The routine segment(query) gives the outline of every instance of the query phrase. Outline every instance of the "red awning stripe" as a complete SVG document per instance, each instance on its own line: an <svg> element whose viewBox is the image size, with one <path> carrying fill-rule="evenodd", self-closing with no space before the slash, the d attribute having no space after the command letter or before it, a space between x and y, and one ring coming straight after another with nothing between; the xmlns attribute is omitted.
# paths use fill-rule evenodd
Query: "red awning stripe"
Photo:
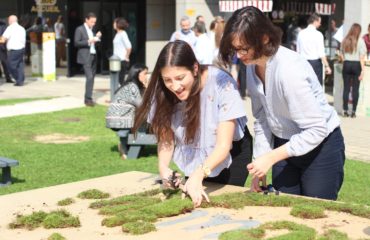
<svg viewBox="0 0 370 240"><path fill-rule="evenodd" d="M219 1L219 8L220 12L234 12L234 11L243 7L249 6L253 6L260 9L261 11L266 12L272 12L273 2L272 0L251 0L245 1L247 0L242 1L232 0L228 0L226 1Z"/></svg>

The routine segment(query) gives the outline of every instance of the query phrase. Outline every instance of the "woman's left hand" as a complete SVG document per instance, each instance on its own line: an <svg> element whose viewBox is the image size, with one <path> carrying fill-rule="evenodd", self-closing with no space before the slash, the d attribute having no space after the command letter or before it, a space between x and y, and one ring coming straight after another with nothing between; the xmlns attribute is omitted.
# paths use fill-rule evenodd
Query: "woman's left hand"
<svg viewBox="0 0 370 240"><path fill-rule="evenodd" d="M267 174L268 170L272 167L273 163L272 162L267 156L263 155L264 156L259 157L254 161L246 166L250 174L254 177L256 177L261 178Z"/></svg>
<svg viewBox="0 0 370 240"><path fill-rule="evenodd" d="M203 196L207 202L210 202L208 197L203 188L203 183L202 185L203 177L203 172L201 168L198 168L198 169L194 171L192 175L189 177L184 186L183 192L184 191L189 195L192 200L194 207L199 207L203 200Z"/></svg>
<svg viewBox="0 0 370 240"><path fill-rule="evenodd" d="M358 78L360 82L363 78L364 72L364 71L361 71L361 72Z"/></svg>

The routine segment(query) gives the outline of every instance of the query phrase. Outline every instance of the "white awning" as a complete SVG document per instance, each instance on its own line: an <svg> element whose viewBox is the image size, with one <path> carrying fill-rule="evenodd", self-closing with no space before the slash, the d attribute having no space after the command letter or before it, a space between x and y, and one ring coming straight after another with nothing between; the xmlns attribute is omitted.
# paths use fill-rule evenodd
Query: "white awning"
<svg viewBox="0 0 370 240"><path fill-rule="evenodd" d="M317 3L315 3L315 9L316 13L318 13L320 15L330 15L334 14L336 5L335 3L331 4Z"/></svg>
<svg viewBox="0 0 370 240"><path fill-rule="evenodd" d="M220 12L233 12L238 9L248 6L253 6L259 9L263 12L272 12L273 2L272 0L242 0L244 1L238 0L226 0L224 1L219 1L219 8Z"/></svg>

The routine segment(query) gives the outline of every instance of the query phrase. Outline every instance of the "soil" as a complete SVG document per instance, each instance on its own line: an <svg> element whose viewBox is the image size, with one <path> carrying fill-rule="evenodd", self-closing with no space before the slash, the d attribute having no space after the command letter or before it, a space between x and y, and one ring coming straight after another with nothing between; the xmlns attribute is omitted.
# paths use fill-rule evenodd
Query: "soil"
<svg viewBox="0 0 370 240"><path fill-rule="evenodd" d="M34 137L33 140L38 142L48 144L48 143L59 144L76 143L81 142L88 141L91 139L87 136L72 136L59 133L53 133L55 134L43 135L39 135Z"/></svg>

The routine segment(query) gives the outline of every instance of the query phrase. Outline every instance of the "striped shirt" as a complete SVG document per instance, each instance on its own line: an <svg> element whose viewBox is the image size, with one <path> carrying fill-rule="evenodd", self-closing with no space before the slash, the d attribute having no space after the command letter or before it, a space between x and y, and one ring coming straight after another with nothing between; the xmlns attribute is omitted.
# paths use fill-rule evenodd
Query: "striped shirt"
<svg viewBox="0 0 370 240"><path fill-rule="evenodd" d="M328 103L325 97L321 86L310 64L299 54L284 47L279 47L278 52L268 60L266 66L265 91L262 83L255 73L255 65L247 65L247 87L252 99L252 111L256 119L254 127L255 132L254 151L254 157L258 157L273 149L273 135L283 139L289 139L286 146L289 157L300 156L309 152L319 145L333 130L339 126L340 122L336 112Z"/></svg>

